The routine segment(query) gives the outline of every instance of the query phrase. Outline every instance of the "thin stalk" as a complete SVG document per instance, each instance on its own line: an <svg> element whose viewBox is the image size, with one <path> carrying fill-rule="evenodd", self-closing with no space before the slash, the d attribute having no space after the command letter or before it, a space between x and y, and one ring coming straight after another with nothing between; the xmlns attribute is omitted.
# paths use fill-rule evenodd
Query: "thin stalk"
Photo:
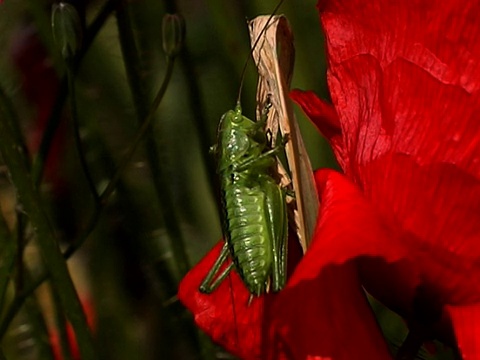
<svg viewBox="0 0 480 360"><path fill-rule="evenodd" d="M5 91L1 85L0 87L0 111L5 113L5 119L10 127L15 138L15 142L21 147L23 154L25 165L29 166L28 156L27 155L28 153L24 138L22 134L22 130L20 128L20 122L14 106L11 100L7 95Z"/></svg>
<svg viewBox="0 0 480 360"><path fill-rule="evenodd" d="M62 311L60 298L58 294L54 289L50 287L50 292L52 295L54 306L54 310L53 308L54 313L55 325L59 336L59 340L61 350L62 358L64 360L72 360L72 356L71 356L67 330L66 325L66 319Z"/></svg>
<svg viewBox="0 0 480 360"><path fill-rule="evenodd" d="M22 320L29 325L27 331L35 349L34 351L38 352L38 359L53 360L54 356L52 348L49 342L45 341L45 340L48 335L48 330L44 315L40 306L38 299L35 297L30 297L22 310ZM30 274L26 273L25 279L29 279Z"/></svg>
<svg viewBox="0 0 480 360"><path fill-rule="evenodd" d="M5 254L3 254L5 261L3 267L5 271L12 270L15 262L16 264L16 275L15 288L17 293L21 291L24 283L23 278L24 278L23 253L25 242L24 236L25 224L24 214L17 212L16 234L15 241L10 237L10 233L2 216L1 225L0 236L5 236L5 240L14 244L7 244L5 248ZM14 142L18 144L25 165L28 169L30 166L29 160L27 155L28 151L19 125L20 123L19 119L12 102L6 93L2 86L0 86L0 112L5 114L4 120L11 130L14 137ZM7 272L0 282L0 305L2 303L9 277Z"/></svg>
<svg viewBox="0 0 480 360"><path fill-rule="evenodd" d="M24 250L26 243L24 235L25 235L25 215L20 212L17 212L16 237L17 248L16 251L16 270L15 289L17 294L22 291L24 284L24 267L23 260Z"/></svg>
<svg viewBox="0 0 480 360"><path fill-rule="evenodd" d="M0 249L2 258L2 261L0 265L0 309L4 309L5 296L11 273L12 273L15 262L16 243L12 237L5 220L2 214L0 214L0 243L3 244Z"/></svg>
<svg viewBox="0 0 480 360"><path fill-rule="evenodd" d="M67 74L67 79L69 91L70 105L74 139L82 170L87 181L90 192L93 197L95 203L95 207L98 207L100 199L94 182L89 169L85 156L85 152L81 138L80 131L80 126L78 116L77 103L76 98L75 75L73 70L70 65Z"/></svg>
<svg viewBox="0 0 480 360"><path fill-rule="evenodd" d="M17 143L12 129L2 116L0 120L0 149L4 160L9 169L12 180L17 190L19 201L24 211L28 216L37 237L37 241L46 266L52 277L52 282L59 294L65 312L73 327L78 340L81 355L84 360L94 359L95 355L92 337L87 324L86 319L62 254L55 237L53 228L47 215L32 180L31 174L25 165L21 144Z"/></svg>
<svg viewBox="0 0 480 360"><path fill-rule="evenodd" d="M42 179L46 160L48 157L52 142L56 132L60 123L63 107L67 97L67 91L68 85L66 79L61 80L55 103L44 131L39 148L38 152L33 160L32 169L32 175L36 187L38 187Z"/></svg>
<svg viewBox="0 0 480 360"><path fill-rule="evenodd" d="M166 73L161 86L151 106L149 111L135 137L124 156L122 158L115 172L107 186L100 196L99 199L100 207L91 218L84 232L80 236L65 252L65 257L68 258L80 247L95 227L102 209L104 208L115 189L125 169L131 160L136 150L150 128L156 112L165 94L173 72L174 62L174 58L168 57Z"/></svg>
<svg viewBox="0 0 480 360"><path fill-rule="evenodd" d="M38 153L33 163L32 172L35 183L38 186L41 181L45 163L51 147L51 144L59 125L64 104L67 98L68 82L64 77L60 82L56 100L44 131ZM118 6L119 0L109 0L101 9L86 31L82 47L76 56L74 62L74 72L76 73L81 62L91 45L96 36L106 21L109 16L115 9Z"/></svg>
<svg viewBox="0 0 480 360"><path fill-rule="evenodd" d="M214 158L210 152L210 148L216 141L211 134L211 125L207 118L204 104L202 100L201 92L199 82L192 61L192 57L186 43L179 54L180 65L185 77L187 85L189 106L195 119L194 124L200 143L200 149L203 161L207 169L208 182L210 186L211 193L217 198L217 204L220 204L220 193L216 190L220 188L218 180ZM167 12L172 13L177 13L178 9L175 0L165 0L165 4Z"/></svg>
<svg viewBox="0 0 480 360"><path fill-rule="evenodd" d="M148 113L136 135L133 141L127 150L109 183L98 199L100 206L96 207L86 227L79 236L67 249L63 255L65 259L71 257L80 246L84 243L96 226L100 218L100 215L121 178L122 174L148 130L154 118L155 113L165 94L170 80L173 73L174 58L167 58L167 67L165 76L158 92L152 104ZM9 325L24 302L33 292L37 287L50 277L49 273L45 272L32 282L20 293L15 298L13 302L7 311L0 326L0 339L3 337Z"/></svg>
<svg viewBox="0 0 480 360"><path fill-rule="evenodd" d="M0 324L0 340L3 338L10 324L13 320L19 311L26 300L41 283L38 283L36 287L32 289L31 287L28 288L29 292L28 293L26 288L20 295L16 295L14 300L4 315Z"/></svg>
<svg viewBox="0 0 480 360"><path fill-rule="evenodd" d="M179 221L175 213L174 208L173 201L168 190L169 184L161 166L161 160L158 154L158 149L156 141L152 135L153 131L149 131L146 142L147 157L150 169L152 173L153 183L160 205L161 214L168 234L173 255L178 268L179 275L183 277L189 269L189 263L187 254L185 249L183 236L179 225ZM142 82L139 76L140 62L129 15L127 7L120 7L116 12L119 36L123 57L132 96L137 117L140 122L143 119L148 108L146 104L148 97ZM151 124L147 127L151 130Z"/></svg>
<svg viewBox="0 0 480 360"><path fill-rule="evenodd" d="M101 9L88 28L84 36L82 49L79 52L76 57L76 63L78 64L83 58L93 42L96 36L99 32L110 15L116 8L120 2L120 0L108 0Z"/></svg>

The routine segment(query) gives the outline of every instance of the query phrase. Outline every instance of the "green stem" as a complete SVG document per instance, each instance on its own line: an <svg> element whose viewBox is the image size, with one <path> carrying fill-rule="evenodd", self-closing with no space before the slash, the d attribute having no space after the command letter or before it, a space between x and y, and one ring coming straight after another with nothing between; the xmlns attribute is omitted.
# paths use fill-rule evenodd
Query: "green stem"
<svg viewBox="0 0 480 360"><path fill-rule="evenodd" d="M23 259L25 244L25 224L26 218L21 212L17 212L16 235L16 241L17 245L16 254L16 276L15 287L16 293L21 292L23 288L24 284L24 268Z"/></svg>
<svg viewBox="0 0 480 360"><path fill-rule="evenodd" d="M31 175L26 166L20 144L16 143L12 128L8 125L7 121L0 119L0 149L4 160L9 169L12 180L16 187L19 199L24 211L28 216L31 222L33 230L36 235L38 244L47 269L52 277L53 285L59 293L63 308L76 333L82 358L87 360L94 358L93 340L87 325L86 319L62 254L55 237L53 228L45 212L40 198L35 188Z"/></svg>
<svg viewBox="0 0 480 360"><path fill-rule="evenodd" d="M115 189L125 169L131 160L136 150L150 128L156 112L165 94L173 72L174 62L174 58L167 58L167 66L166 73L160 88L151 106L149 111L135 137L125 154L122 158L115 172L107 186L99 198L100 207L98 209L93 215L87 226L78 239L74 241L72 245L66 250L64 256L68 258L79 248L88 237L91 232L95 227L98 221L102 209L104 208Z"/></svg>
<svg viewBox="0 0 480 360"><path fill-rule="evenodd" d="M72 358L70 351L70 347L69 343L67 330L66 325L66 319L62 311L61 302L58 294L54 289L50 287L50 293L51 293L54 305L53 308L55 321L55 325L58 332L61 351L62 357L63 360L71 360Z"/></svg>
<svg viewBox="0 0 480 360"><path fill-rule="evenodd" d="M79 52L76 57L76 64L79 64L87 52L96 36L99 32L112 12L115 10L120 2L120 0L108 0L104 5L90 25L87 30L84 37L82 49Z"/></svg>
<svg viewBox="0 0 480 360"><path fill-rule="evenodd" d="M177 265L179 274L182 278L189 269L189 263L184 244L183 236L179 225L179 221L175 213L174 208L173 201L168 190L169 186L168 182L161 166L161 159L159 158L156 141L152 135L153 131L149 131L149 134L146 139L146 145L148 162L153 176L153 182L160 205L161 216L164 220L166 230L169 236L173 256ZM123 6L118 9L116 14L120 41L123 57L137 117L139 121L145 118L145 114L148 108L147 103L148 96L142 83L141 79L138 75L140 72L140 61L138 54L127 7ZM151 125L148 125L148 129L151 129Z"/></svg>
<svg viewBox="0 0 480 360"><path fill-rule="evenodd" d="M20 295L16 295L14 300L10 306L2 319L2 321L0 324L0 340L3 338L10 324L13 320L18 312L21 308L25 301L33 292L40 283L34 288L29 287L28 290L26 288Z"/></svg>
<svg viewBox="0 0 480 360"><path fill-rule="evenodd" d="M0 309L4 309L5 296L10 277L13 271L13 267L15 263L16 243L12 237L9 230L5 220L2 214L0 214L0 244L2 244L0 247L2 261L0 264Z"/></svg>
<svg viewBox="0 0 480 360"><path fill-rule="evenodd" d="M25 164L28 168L29 164L27 153L28 154L27 148L23 137L22 132L19 126L20 122L12 102L1 85L0 86L0 112L5 113L5 122L6 120L8 125L12 130L12 134L16 143L21 147L22 154Z"/></svg>
<svg viewBox="0 0 480 360"><path fill-rule="evenodd" d="M95 206L98 207L99 201L100 199L90 172L88 166L85 156L85 152L81 138L80 133L80 127L78 115L75 86L75 77L74 72L70 66L67 72L68 85L70 101L70 105L73 129L74 139L82 170L87 181L88 186L91 193L93 197L95 202Z"/></svg>
<svg viewBox="0 0 480 360"><path fill-rule="evenodd" d="M167 67L165 76L158 92L146 117L143 121L141 127L138 131L132 143L125 154L106 188L99 197L99 202L100 206L96 207L85 229L75 241L65 250L64 257L67 259L72 256L75 252L86 240L98 223L102 211L116 187L121 178L122 174L135 152L150 126L154 118L155 113L163 98L168 87L169 82L173 73L174 58L167 58ZM16 296L12 304L6 313L2 323L0 323L0 339L3 337L10 323L25 301L39 285L49 278L49 273L46 272L41 275L20 293Z"/></svg>
<svg viewBox="0 0 480 360"><path fill-rule="evenodd" d="M193 58L186 44L185 43L179 55L180 64L186 80L188 92L189 105L195 120L193 124L199 137L200 145L200 149L203 161L207 168L207 174L211 191L217 198L217 204L220 204L220 193L215 189L220 189L216 169L214 158L210 152L210 148L216 141L211 134L211 124L208 120L202 99L198 76L196 76L194 66L191 59ZM165 0L165 5L168 12L173 14L178 12L177 6L175 0Z"/></svg>
<svg viewBox="0 0 480 360"><path fill-rule="evenodd" d="M32 168L32 177L37 188L42 179L45 163L48 157L52 142L59 125L64 104L67 97L67 90L68 86L65 78L60 83L57 97L43 134L38 152L33 161Z"/></svg>
<svg viewBox="0 0 480 360"><path fill-rule="evenodd" d="M51 146L52 141L58 128L61 118L62 110L67 97L68 83L67 79L65 78L61 80L56 100L51 113L43 135L38 153L33 163L32 170L32 175L36 185L38 186L42 178L45 162L48 156ZM81 61L90 47L93 41L107 19L117 6L120 0L109 0L100 11L86 31L82 48L76 56L74 62L74 73L78 70L79 65Z"/></svg>
<svg viewBox="0 0 480 360"><path fill-rule="evenodd" d="M28 330L26 330L33 343L38 354L36 358L48 360L47 359L53 360L54 358L52 348L45 338L48 334L48 330L44 315L44 314L37 298L35 297L30 297L23 308L20 320L23 323L28 324ZM29 279L30 274L26 273L26 279Z"/></svg>

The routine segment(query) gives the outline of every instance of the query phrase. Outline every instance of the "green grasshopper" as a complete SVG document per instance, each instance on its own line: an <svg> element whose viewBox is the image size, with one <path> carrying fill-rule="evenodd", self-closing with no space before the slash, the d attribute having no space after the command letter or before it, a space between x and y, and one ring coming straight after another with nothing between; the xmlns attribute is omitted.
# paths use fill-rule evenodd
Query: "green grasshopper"
<svg viewBox="0 0 480 360"><path fill-rule="evenodd" d="M251 294L258 296L270 290L279 291L284 287L286 279L287 218L286 191L279 185L277 170L277 153L284 148L285 140L278 146L272 147L268 145L267 134L264 129L269 107L268 100L260 120L255 122L242 115L241 102L237 101L236 107L223 115L218 126L217 143L213 148L217 156L217 170L220 180L222 203L224 218L224 235L225 243L218 258L200 286L200 292L210 293L216 289L234 267ZM233 260L220 274L220 270L229 257ZM281 1L274 12L279 8Z"/></svg>

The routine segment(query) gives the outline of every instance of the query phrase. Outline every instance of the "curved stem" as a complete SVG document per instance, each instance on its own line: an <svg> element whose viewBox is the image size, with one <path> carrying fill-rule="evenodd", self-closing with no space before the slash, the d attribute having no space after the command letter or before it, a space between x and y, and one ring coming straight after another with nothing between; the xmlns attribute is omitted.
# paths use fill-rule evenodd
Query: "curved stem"
<svg viewBox="0 0 480 360"><path fill-rule="evenodd" d="M145 119L132 142L109 183L99 198L99 206L95 208L94 212L84 230L80 235L66 250L63 255L65 259L71 257L75 252L86 240L98 223L102 211L116 187L120 179L122 174L149 128L154 117L155 112L160 104L165 94L173 72L174 58L168 58L166 73L160 88ZM50 277L49 273L45 272L28 285L21 293L17 294L14 300L6 312L0 326L0 339L2 339L9 325L25 301L35 290L41 284Z"/></svg>
<svg viewBox="0 0 480 360"><path fill-rule="evenodd" d="M110 197L114 191L127 165L128 165L140 143L149 129L154 118L155 113L163 98L168 87L169 82L173 73L174 59L172 58L167 58L167 66L166 73L161 86L152 104L148 113L130 146L120 162L115 172L107 186L100 196L99 201L100 207L95 211L85 229L82 233L65 252L64 255L67 259L83 244L95 227L99 219L100 214L102 210L107 203Z"/></svg>
<svg viewBox="0 0 480 360"><path fill-rule="evenodd" d="M42 178L45 162L48 156L53 138L60 123L62 110L65 102L68 88L68 82L66 78L63 78L60 82L56 100L51 113L43 135L38 153L32 165L32 174L36 187L39 184ZM84 39L83 47L76 56L74 62L74 67L73 71L76 72L81 61L90 47L93 41L107 19L109 15L113 12L118 5L119 0L109 0L99 12L87 30Z"/></svg>
<svg viewBox="0 0 480 360"><path fill-rule="evenodd" d="M207 118L204 104L202 100L199 78L196 74L194 65L191 59L193 58L190 53L189 48L185 45L179 55L180 66L185 76L185 80L187 84L189 105L191 110L195 117L194 125L200 142L200 149L203 161L207 169L206 173L212 194L216 197L216 204L220 204L221 201L219 192L216 190L220 188L218 180L214 158L209 150L211 146L217 140L212 136L211 129L211 124ZM168 13L176 13L179 11L175 0L164 0Z"/></svg>
<svg viewBox="0 0 480 360"><path fill-rule="evenodd" d="M149 167L152 173L153 183L160 206L161 215L164 220L165 227L169 238L173 256L177 265L179 276L183 277L189 269L189 263L187 254L185 249L183 235L179 225L179 222L174 211L173 200L168 190L168 181L164 173L158 153L157 143L153 137L147 135L146 144L147 156ZM135 108L137 117L140 122L143 119L148 108L145 103L146 99L148 98L144 87L139 76L140 61L131 24L131 20L127 8L120 8L116 13L120 41L123 57ZM151 129L151 125L146 125L147 129Z"/></svg>
<svg viewBox="0 0 480 360"><path fill-rule="evenodd" d="M66 325L67 324L66 319L64 315L58 293L54 289L50 287L49 291L53 301L53 316L55 324L58 334L60 347L60 351L63 360L73 360L70 352L70 347L68 337L68 333Z"/></svg>
<svg viewBox="0 0 480 360"><path fill-rule="evenodd" d="M7 122L0 117L0 149L4 160L9 169L12 181L16 187L20 204L28 216L37 239L38 245L46 266L52 277L52 283L59 293L62 305L77 337L82 358L87 360L96 358L92 338L78 297L60 249L52 227L32 180L31 174L26 167L20 145L16 143L13 131Z"/></svg>
<svg viewBox="0 0 480 360"><path fill-rule="evenodd" d="M82 170L84 174L88 184L89 189L93 197L95 202L95 206L98 207L99 201L100 199L90 172L88 166L85 156L85 152L81 138L80 133L80 127L78 115L75 86L75 76L73 71L71 67L68 68L67 75L69 92L71 113L73 129L74 138Z"/></svg>

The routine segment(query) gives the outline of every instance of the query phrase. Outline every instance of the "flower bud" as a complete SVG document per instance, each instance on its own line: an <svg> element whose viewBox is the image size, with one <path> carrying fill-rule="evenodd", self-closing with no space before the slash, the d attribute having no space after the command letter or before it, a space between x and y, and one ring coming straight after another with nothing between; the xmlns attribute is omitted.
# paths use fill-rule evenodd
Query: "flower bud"
<svg viewBox="0 0 480 360"><path fill-rule="evenodd" d="M53 5L51 21L54 40L62 55L65 60L71 60L80 48L82 40L82 28L80 19L77 11L73 5L65 2L61 2L58 4Z"/></svg>
<svg viewBox="0 0 480 360"><path fill-rule="evenodd" d="M177 14L166 14L163 19L162 24L162 41L163 49L167 56L172 57L177 56L183 44L184 39L185 35L185 22L182 16Z"/></svg>

